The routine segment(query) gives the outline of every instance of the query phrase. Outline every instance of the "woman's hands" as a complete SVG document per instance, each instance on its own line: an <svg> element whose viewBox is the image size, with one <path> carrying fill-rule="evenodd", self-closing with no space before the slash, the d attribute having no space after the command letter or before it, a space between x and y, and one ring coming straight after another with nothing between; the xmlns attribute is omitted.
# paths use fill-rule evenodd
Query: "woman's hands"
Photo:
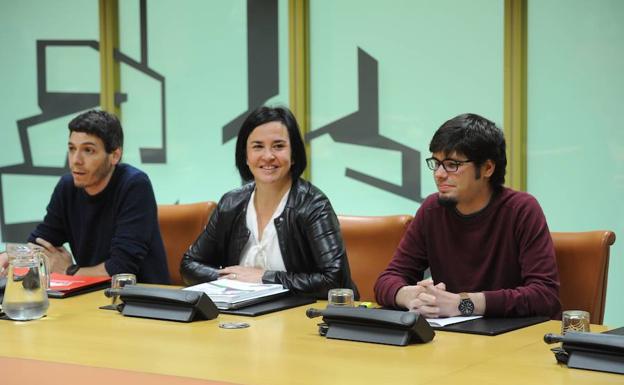
<svg viewBox="0 0 624 385"><path fill-rule="evenodd" d="M264 274L265 270L263 269L236 265L234 266L230 266L223 269L218 270L221 279L222 278L232 279L244 282L255 283L262 283L262 278Z"/></svg>

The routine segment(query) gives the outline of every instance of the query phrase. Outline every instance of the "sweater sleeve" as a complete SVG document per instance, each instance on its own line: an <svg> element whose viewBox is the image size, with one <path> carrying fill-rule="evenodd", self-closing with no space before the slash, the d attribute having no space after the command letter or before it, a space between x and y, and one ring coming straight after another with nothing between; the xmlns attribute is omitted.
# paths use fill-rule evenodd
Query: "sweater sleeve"
<svg viewBox="0 0 624 385"><path fill-rule="evenodd" d="M424 202L416 214L415 219L411 222L398 247L389 265L380 275L375 284L374 289L376 300L380 305L390 307L398 307L395 301L396 295L400 288L407 285L414 285L419 281L423 279L424 272L428 267L426 248L425 222L426 208Z"/></svg>
<svg viewBox="0 0 624 385"><path fill-rule="evenodd" d="M560 310L558 273L552 240L544 215L538 202L531 196L530 199L517 207L517 218L514 228L514 234L519 250L518 259L520 264L522 284L518 287L484 292L486 303L485 316L525 316L538 315L555 316Z"/></svg>
<svg viewBox="0 0 624 385"><path fill-rule="evenodd" d="M131 273L138 274L142 261L146 258L151 242L151 237L154 232L154 226L158 226L156 201L152 187L147 175L139 174L128 181L127 188L120 194L121 199L116 209L117 213L115 221L113 235L111 240L109 257L105 261L105 268L110 275L121 273Z"/></svg>
<svg viewBox="0 0 624 385"><path fill-rule="evenodd" d="M46 210L46 214L42 223L37 226L30 235L27 242L35 243L35 238L41 238L46 240L57 247L61 246L69 240L68 235L66 231L67 227L64 222L63 207L63 187L64 181L62 178L56 186L54 190Z"/></svg>

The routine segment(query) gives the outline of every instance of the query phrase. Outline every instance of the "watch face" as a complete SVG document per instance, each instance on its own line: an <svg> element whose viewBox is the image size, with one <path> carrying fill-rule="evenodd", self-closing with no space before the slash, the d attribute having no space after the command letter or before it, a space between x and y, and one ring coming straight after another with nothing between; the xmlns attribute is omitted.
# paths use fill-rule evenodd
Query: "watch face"
<svg viewBox="0 0 624 385"><path fill-rule="evenodd" d="M474 303L468 298L466 298L461 300L458 308L459 310L463 316L469 316L473 314L474 310Z"/></svg>

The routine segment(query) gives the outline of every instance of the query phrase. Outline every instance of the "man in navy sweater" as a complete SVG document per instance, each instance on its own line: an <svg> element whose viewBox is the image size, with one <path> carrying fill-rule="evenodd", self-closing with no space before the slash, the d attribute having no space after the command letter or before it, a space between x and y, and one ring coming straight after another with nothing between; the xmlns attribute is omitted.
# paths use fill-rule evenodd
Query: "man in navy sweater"
<svg viewBox="0 0 624 385"><path fill-rule="evenodd" d="M51 272L73 275L110 276L120 273L134 273L139 282L169 284L169 277L165 253L157 219L157 208L154 194L148 175L129 165L120 163L122 157L123 135L121 124L115 116L104 111L91 110L76 117L69 124L68 159L71 172L61 178L52 195L44 220L31 234L28 241L42 245L49 258ZM69 243L73 256L62 246L65 242Z"/></svg>
<svg viewBox="0 0 624 385"><path fill-rule="evenodd" d="M560 311L558 274L552 241L545 217L537 201L531 195L503 187L506 166L505 139L500 129L492 122L476 114L463 114L445 122L434 135L430 144L431 157L425 161L433 173L438 192L427 197L418 210L387 269L381 274L375 285L376 300L382 305L416 311L429 318L456 316L481 315L504 317L539 315L556 316ZM433 279L423 280L423 273L429 267Z"/></svg>

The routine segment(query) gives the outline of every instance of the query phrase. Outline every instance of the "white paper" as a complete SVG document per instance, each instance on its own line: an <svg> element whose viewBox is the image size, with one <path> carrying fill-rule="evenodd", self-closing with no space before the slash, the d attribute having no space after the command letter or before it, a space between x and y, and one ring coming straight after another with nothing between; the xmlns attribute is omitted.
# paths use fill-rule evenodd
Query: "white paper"
<svg viewBox="0 0 624 385"><path fill-rule="evenodd" d="M256 292L261 291L277 289L277 288L281 289L283 285L277 284L273 284L251 283L245 282L229 279L220 279L213 281L209 282L200 285L208 284L219 288L226 289L232 289L244 291L252 291Z"/></svg>
<svg viewBox="0 0 624 385"><path fill-rule="evenodd" d="M462 316L442 318L428 318L427 321L432 327L443 327L449 325L463 322L483 317L480 314L475 316Z"/></svg>
<svg viewBox="0 0 624 385"><path fill-rule="evenodd" d="M212 301L218 304L230 304L250 299L262 297L287 291L281 284L266 284L250 283L227 279L219 279L217 280L196 285L185 288L182 290L200 291L205 293L210 297Z"/></svg>

